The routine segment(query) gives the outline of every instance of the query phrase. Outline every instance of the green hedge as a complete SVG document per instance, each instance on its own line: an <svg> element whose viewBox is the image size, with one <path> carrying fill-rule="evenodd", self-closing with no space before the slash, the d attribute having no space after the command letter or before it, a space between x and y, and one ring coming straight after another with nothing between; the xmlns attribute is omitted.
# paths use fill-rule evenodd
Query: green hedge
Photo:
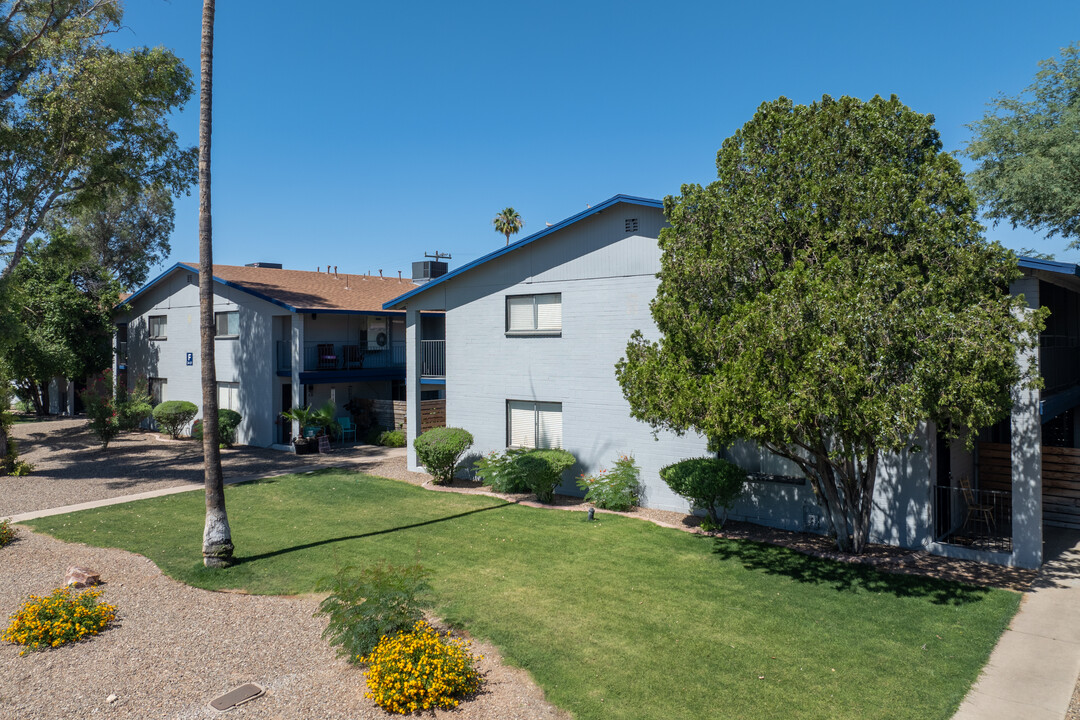
<svg viewBox="0 0 1080 720"><path fill-rule="evenodd" d="M184 429L193 419L198 411L197 406L190 401L164 401L154 408L153 416L160 428L169 433L172 438L178 438Z"/></svg>
<svg viewBox="0 0 1080 720"><path fill-rule="evenodd" d="M743 491L747 475L744 470L725 460L718 458L696 458L681 461L660 469L660 476L675 493L689 500L694 508L705 509L711 523L718 527L722 526L728 511Z"/></svg>
<svg viewBox="0 0 1080 720"><path fill-rule="evenodd" d="M537 495L537 500L546 503L552 502L555 488L561 484L563 472L573 466L577 461L574 455L562 449L539 449L531 450L516 457L513 462L520 472L525 485Z"/></svg>
<svg viewBox="0 0 1080 720"><path fill-rule="evenodd" d="M457 464L463 454L473 443L473 436L465 429L453 427L432 428L413 440L419 463L423 465L433 477L436 484L447 484L452 481Z"/></svg>

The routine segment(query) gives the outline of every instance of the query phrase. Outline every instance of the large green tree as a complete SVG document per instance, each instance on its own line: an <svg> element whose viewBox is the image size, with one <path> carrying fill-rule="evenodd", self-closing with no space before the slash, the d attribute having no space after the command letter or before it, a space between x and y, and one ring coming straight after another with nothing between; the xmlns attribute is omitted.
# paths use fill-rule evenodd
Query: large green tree
<svg viewBox="0 0 1080 720"><path fill-rule="evenodd" d="M11 309L0 321L0 329L4 337L0 347L0 362L6 375L14 380L21 396L30 400L38 413L48 412L45 390L52 377L82 378L109 368L112 359L111 342L112 331L111 310L119 299L119 285L108 270L100 264L87 248L62 230L57 230L49 242L34 240L28 245L25 257L4 289L4 304Z"/></svg>
<svg viewBox="0 0 1080 720"><path fill-rule="evenodd" d="M875 481L885 455L909 448L921 423L930 419L946 435L986 426L1009 414L1011 387L1032 381L1030 368L1017 362L1017 349L1032 348L1043 315L1025 311L1022 298L1009 296L1009 283L1020 275L1013 253L982 238L974 198L955 159L943 151L932 117L913 112L897 99L824 98L806 107L783 98L762 104L751 120L723 143L717 158L718 180L706 187L684 184L681 196L664 199L669 226L661 232L662 267L652 313L661 336L657 342L635 332L616 372L634 416L659 428L703 433L725 446L744 438L797 464L810 482L840 548L860 552L868 541Z"/></svg>
<svg viewBox="0 0 1080 720"><path fill-rule="evenodd" d="M1033 83L1016 97L1002 95L993 100L983 118L969 126L974 134L964 153L979 164L968 177L983 205L986 217L1054 235L1058 234L1071 241L1069 247L1080 247L1080 43L1062 49L1058 57L1043 61Z"/></svg>
<svg viewBox="0 0 1080 720"><path fill-rule="evenodd" d="M54 211L101 206L111 198L134 194L151 185L172 193L186 190L195 177L195 150L179 148L175 134L167 125L168 114L182 107L192 93L191 73L178 57L163 48L138 48L122 52L104 44L108 35L120 29L123 15L117 0L17 0L0 3L0 250L6 257L0 280L10 277L29 243Z"/></svg>

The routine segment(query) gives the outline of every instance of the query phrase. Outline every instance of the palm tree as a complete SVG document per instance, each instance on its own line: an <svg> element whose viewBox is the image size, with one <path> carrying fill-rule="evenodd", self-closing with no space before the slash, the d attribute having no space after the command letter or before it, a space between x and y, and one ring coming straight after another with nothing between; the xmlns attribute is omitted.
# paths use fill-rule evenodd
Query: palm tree
<svg viewBox="0 0 1080 720"><path fill-rule="evenodd" d="M211 204L211 171L212 80L215 0L204 0L202 22L200 105L199 130L199 281L204 467L206 514L202 551L205 566L213 568L226 567L231 564L234 550L225 505L219 446L219 429L215 356L215 319L214 315Z"/></svg>
<svg viewBox="0 0 1080 720"><path fill-rule="evenodd" d="M507 241L508 246L511 234L515 234L525 225L519 214L511 207L507 207L495 216L493 222L495 230L501 234L505 234Z"/></svg>

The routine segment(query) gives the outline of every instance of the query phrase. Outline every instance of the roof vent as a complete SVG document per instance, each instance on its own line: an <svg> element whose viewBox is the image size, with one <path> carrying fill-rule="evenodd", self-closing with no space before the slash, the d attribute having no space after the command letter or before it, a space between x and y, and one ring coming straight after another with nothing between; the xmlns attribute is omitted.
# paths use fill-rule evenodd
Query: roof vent
<svg viewBox="0 0 1080 720"><path fill-rule="evenodd" d="M282 264L278 263L262 262L255 262L251 263L248 263L244 266L249 267L261 268L276 269L282 269Z"/></svg>
<svg viewBox="0 0 1080 720"><path fill-rule="evenodd" d="M630 232L637 232L639 227L638 219L634 218L625 219L625 231L629 233Z"/></svg>

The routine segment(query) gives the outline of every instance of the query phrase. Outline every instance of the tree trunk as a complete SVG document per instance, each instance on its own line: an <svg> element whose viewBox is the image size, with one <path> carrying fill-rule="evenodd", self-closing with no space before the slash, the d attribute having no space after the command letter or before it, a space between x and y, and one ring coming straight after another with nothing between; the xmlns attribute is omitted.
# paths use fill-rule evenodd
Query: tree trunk
<svg viewBox="0 0 1080 720"><path fill-rule="evenodd" d="M204 0L202 22L200 109L199 138L199 280L204 466L206 512L202 552L205 567L226 567L231 564L234 549L226 512L220 456L215 347L211 205L211 162L212 74L215 0Z"/></svg>

